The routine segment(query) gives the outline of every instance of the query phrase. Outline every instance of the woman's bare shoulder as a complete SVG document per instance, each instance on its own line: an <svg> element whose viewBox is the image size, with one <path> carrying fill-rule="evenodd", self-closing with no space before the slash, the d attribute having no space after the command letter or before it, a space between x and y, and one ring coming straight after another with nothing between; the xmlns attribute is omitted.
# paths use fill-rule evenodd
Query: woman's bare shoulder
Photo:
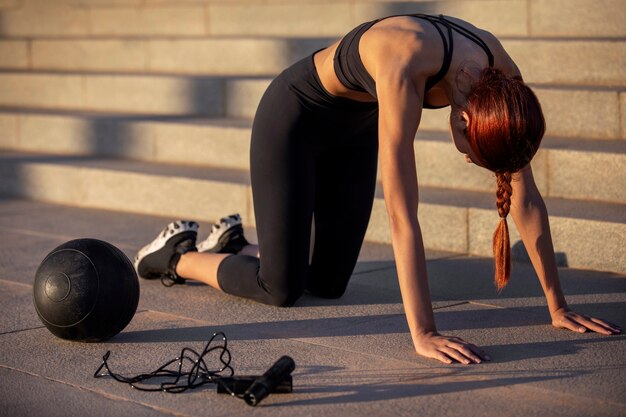
<svg viewBox="0 0 626 417"><path fill-rule="evenodd" d="M415 76L421 74L425 77L438 71L444 56L441 39L435 28L427 22L412 18L408 16L399 16L386 19L376 24L363 35L359 50L363 63L370 74L376 79L378 75L389 72L400 73L409 73Z"/></svg>

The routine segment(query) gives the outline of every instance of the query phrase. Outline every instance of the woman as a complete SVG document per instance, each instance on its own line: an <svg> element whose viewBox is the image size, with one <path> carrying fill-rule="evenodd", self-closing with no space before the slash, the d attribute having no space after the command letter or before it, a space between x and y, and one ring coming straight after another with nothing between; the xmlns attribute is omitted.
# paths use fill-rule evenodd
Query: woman
<svg viewBox="0 0 626 417"><path fill-rule="evenodd" d="M169 284L186 279L197 279L225 292L274 305L290 306L305 292L331 299L342 296L354 267L365 234L374 197L378 149L397 271L406 315L417 354L445 362L477 363L490 358L479 348L459 338L441 335L436 331L428 285L424 247L418 219L418 188L413 145L423 108L451 107L450 130L455 145L468 161L495 172L497 180L497 205L501 220L493 239L497 288L505 286L510 274L510 248L506 218L511 212L545 292L553 325L579 332L590 330L606 334L619 333L620 329L601 320L582 316L568 309L560 287L545 205L536 187L529 163L539 146L545 127L540 105L531 90L523 83L519 70L494 36L456 18L418 14L388 17L359 25L340 41L307 57L281 73L271 84L262 99L253 124L251 147L251 177L259 246L249 245L243 236L240 218L232 215L214 226L210 238L196 246L197 223L182 221L169 224L154 242L142 249L134 262L141 277L158 278ZM315 239L312 258L309 264L310 232L314 213Z"/></svg>

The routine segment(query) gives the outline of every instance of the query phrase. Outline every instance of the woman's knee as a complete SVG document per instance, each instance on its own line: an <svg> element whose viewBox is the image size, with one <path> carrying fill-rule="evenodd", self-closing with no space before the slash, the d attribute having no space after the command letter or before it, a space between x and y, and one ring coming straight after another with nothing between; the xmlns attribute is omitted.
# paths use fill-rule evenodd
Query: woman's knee
<svg viewBox="0 0 626 417"><path fill-rule="evenodd" d="M344 263L343 267L339 267L336 262L320 262L313 264L311 268L311 276L307 284L306 291L316 297L333 299L340 298L344 295L354 268L352 264L348 265ZM319 257L317 260L320 261Z"/></svg>
<svg viewBox="0 0 626 417"><path fill-rule="evenodd" d="M268 304L279 307L289 307L293 306L302 295L304 290L297 290L291 289L286 291L273 291L270 293L268 298L269 300Z"/></svg>
<svg viewBox="0 0 626 417"><path fill-rule="evenodd" d="M262 261L257 282L259 286L264 292L264 303L280 307L291 307L301 297L305 290L308 279L309 271L308 265L300 263L292 263L286 262L263 264Z"/></svg>

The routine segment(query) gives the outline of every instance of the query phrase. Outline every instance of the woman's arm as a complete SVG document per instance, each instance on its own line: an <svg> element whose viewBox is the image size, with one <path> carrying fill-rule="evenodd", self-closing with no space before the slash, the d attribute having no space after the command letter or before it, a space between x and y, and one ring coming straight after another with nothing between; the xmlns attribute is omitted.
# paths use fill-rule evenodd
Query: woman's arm
<svg viewBox="0 0 626 417"><path fill-rule="evenodd" d="M618 328L597 318L583 316L570 310L567 305L560 284L551 235L547 211L544 201L535 183L530 165L513 176L512 186L511 207L510 211L543 289L548 304L553 326L560 328L565 328L577 332L583 332L590 330L608 335L621 332Z"/></svg>
<svg viewBox="0 0 626 417"><path fill-rule="evenodd" d="M417 215L419 196L413 144L416 131L420 121L422 106L423 84L408 75L413 72L406 70L393 70L387 74L377 73L377 89L379 104L379 135L381 174L387 209L398 276L405 312L415 348L418 354L448 363L455 361L467 364L471 362L479 363L483 359L488 359L482 350L458 338L439 335L436 330L428 282L424 247Z"/></svg>

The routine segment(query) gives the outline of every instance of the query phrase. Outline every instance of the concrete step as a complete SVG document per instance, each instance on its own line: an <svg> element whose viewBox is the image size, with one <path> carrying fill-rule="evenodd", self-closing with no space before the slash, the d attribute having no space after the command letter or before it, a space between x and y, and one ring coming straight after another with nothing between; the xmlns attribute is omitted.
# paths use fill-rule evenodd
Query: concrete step
<svg viewBox="0 0 626 417"><path fill-rule="evenodd" d="M162 0L154 1L132 0L127 1L111 0L92 1L88 0L6 0L0 4L3 23L1 33L6 37L89 36L170 36L181 37L215 35L326 36L340 36L361 22L387 15L418 12L453 15L466 19L499 35L524 36L626 37L623 23L626 18L622 0L606 0L599 4L594 0L504 0L391 1L381 0L303 0L295 1L273 0L260 2L252 0L236 1L192 1Z"/></svg>
<svg viewBox="0 0 626 417"><path fill-rule="evenodd" d="M271 79L262 77L252 78L146 75L66 73L5 71L0 73L0 107L19 107L49 109L82 110L136 114L224 116L238 118L253 118L258 104ZM626 139L626 90L622 87L582 87L547 85L535 85L534 89L540 99L547 120L547 133L554 136L601 139ZM421 127L428 130L447 130L449 108L423 112ZM575 111L571 106L575 102Z"/></svg>
<svg viewBox="0 0 626 417"><path fill-rule="evenodd" d="M251 124L249 120L140 117L86 113L78 114L59 113L55 114L22 111L0 112L0 127L5 134L0 137L0 148L19 151L51 153L61 155L112 157L162 163L208 166L247 171L249 167L249 144L251 133ZM543 140L541 149L532 162L536 182L545 196L618 202L626 204L626 141L612 141L548 137ZM468 165L452 144L448 133L419 130L415 144L415 153L420 184L430 186L488 192L494 189L493 174L474 165Z"/></svg>
<svg viewBox="0 0 626 417"><path fill-rule="evenodd" d="M530 84L541 103L547 126L546 134L552 136L597 139L626 139L626 90L622 87L595 87ZM448 125L449 115L449 108L433 110L423 112L420 127L430 130L439 130Z"/></svg>
<svg viewBox="0 0 626 417"><path fill-rule="evenodd" d="M211 221L227 213L240 212L254 226L254 218L248 179L245 171L158 164L109 159L4 152L0 156L0 196L20 197L81 207L88 207ZM626 253L621 249L626 237L626 205L547 198L556 250L563 253L571 267L595 269L622 273L626 272ZM490 256L491 234L498 221L492 193L472 192L423 187L420 191L420 217L426 246L431 249ZM378 191L367 236L368 241L386 243L390 241L382 193ZM520 238L511 223L511 241L515 244ZM594 237L581 240L580 236Z"/></svg>
<svg viewBox="0 0 626 417"><path fill-rule="evenodd" d="M184 38L155 37L138 39L113 37L106 39L76 39L68 38L46 39L0 40L0 68L52 71L147 73L214 75L264 76L273 76L300 58L333 42L335 38L302 38L238 37Z"/></svg>
<svg viewBox="0 0 626 417"><path fill-rule="evenodd" d="M249 214L248 175L246 171L164 164L155 164L128 160L43 154L3 153L0 162L1 179L0 195L10 195L83 207L91 207L176 217L185 216L204 220L217 218L218 214L236 211Z"/></svg>
<svg viewBox="0 0 626 417"><path fill-rule="evenodd" d="M113 157L153 162L220 167L243 170L249 170L249 149L251 130L251 121L246 119L198 118L179 116L141 116L80 112L56 112L25 110L2 110L0 114L0 148L21 151L50 153L63 155Z"/></svg>
<svg viewBox="0 0 626 417"><path fill-rule="evenodd" d="M536 183L544 196L559 198L606 201L626 204L626 198L623 194L626 189L626 141L596 140L550 137L544 137L539 151L532 161L533 172ZM420 131L415 144L415 154L419 181L429 186L488 192L495 192L495 178L492 172L466 162L464 156L456 151L447 133Z"/></svg>
<svg viewBox="0 0 626 417"><path fill-rule="evenodd" d="M60 73L0 72L0 105L17 106L48 109L64 109L123 112L133 114L201 115L220 116L224 111L224 98L228 87L239 82L235 79L228 81L219 77L195 77L144 75Z"/></svg>
<svg viewBox="0 0 626 417"><path fill-rule="evenodd" d="M598 86L626 86L626 41L622 39L572 39L528 38L524 39L506 38L500 41L519 67L527 83L547 84Z"/></svg>
<svg viewBox="0 0 626 417"><path fill-rule="evenodd" d="M273 76L298 59L330 44L335 38L300 39L296 38L226 37L190 39L155 38L67 39L0 40L0 68L45 71L152 73L209 75ZM502 38L502 43L516 61L528 83L583 85L626 86L626 41L612 39L566 39Z"/></svg>

